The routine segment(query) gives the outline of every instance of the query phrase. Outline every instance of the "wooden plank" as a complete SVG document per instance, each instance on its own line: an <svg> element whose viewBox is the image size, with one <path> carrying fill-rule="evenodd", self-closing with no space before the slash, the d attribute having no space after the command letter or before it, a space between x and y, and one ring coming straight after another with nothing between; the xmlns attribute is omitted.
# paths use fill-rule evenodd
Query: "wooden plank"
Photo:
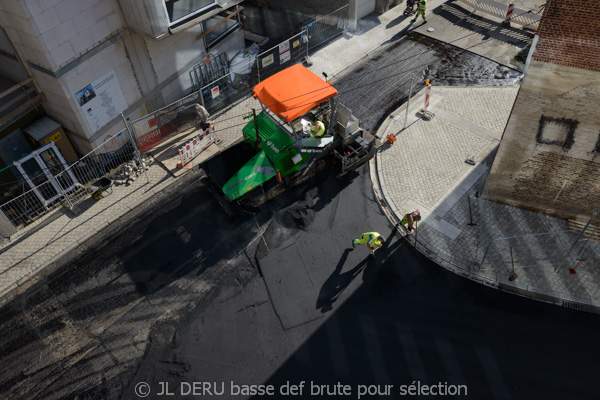
<svg viewBox="0 0 600 400"><path fill-rule="evenodd" d="M239 13L244 8L238 8L237 10L230 14L214 26L208 30L197 37L196 36L196 40L199 40L203 38L207 35L226 21Z"/></svg>
<svg viewBox="0 0 600 400"><path fill-rule="evenodd" d="M5 103L0 106L0 115L5 113L4 112L15 104L23 100L29 101L31 97L31 95L35 94L35 87L32 86L31 88L25 89L25 93L21 93L20 95L12 97L12 99Z"/></svg>
<svg viewBox="0 0 600 400"><path fill-rule="evenodd" d="M22 87L23 86L27 85L29 83L33 81L32 77L29 78L24 80L8 89L0 94L0 98L1 98Z"/></svg>
<svg viewBox="0 0 600 400"><path fill-rule="evenodd" d="M26 104L25 104L14 110L8 114L3 116L0 120L0 126L14 117L24 112L28 111L27 109L31 107L32 108L40 104L44 97L44 94L39 94Z"/></svg>

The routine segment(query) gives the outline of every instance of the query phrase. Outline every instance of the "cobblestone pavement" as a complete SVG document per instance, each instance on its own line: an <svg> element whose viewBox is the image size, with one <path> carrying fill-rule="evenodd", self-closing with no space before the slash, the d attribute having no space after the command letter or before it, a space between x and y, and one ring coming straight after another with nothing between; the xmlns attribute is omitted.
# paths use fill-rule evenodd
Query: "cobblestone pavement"
<svg viewBox="0 0 600 400"><path fill-rule="evenodd" d="M566 221L514 207L490 202L486 199L485 173L500 139L519 88L487 88L442 87L431 90L430 109L435 115L430 121L421 118L417 113L423 106L424 91L413 98L404 130L406 106L398 110L378 132L380 139L391 133L397 134L397 142L380 150L371 168L376 192L388 208L388 215L396 222L407 212L420 209L423 220L410 241L426 254L448 268L491 286L575 308L593 310L600 305L600 272L593 267L599 262L600 244L593 241L577 240L579 231L569 231ZM585 260L574 275L569 272L581 257ZM476 165L464 162L471 157ZM518 275L514 281L508 279L514 274Z"/></svg>

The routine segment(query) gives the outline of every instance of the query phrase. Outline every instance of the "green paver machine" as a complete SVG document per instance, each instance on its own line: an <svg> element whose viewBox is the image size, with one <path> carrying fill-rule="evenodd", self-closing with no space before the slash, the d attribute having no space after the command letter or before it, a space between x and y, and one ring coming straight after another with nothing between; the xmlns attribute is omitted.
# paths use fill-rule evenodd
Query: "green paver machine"
<svg viewBox="0 0 600 400"><path fill-rule="evenodd" d="M255 111L245 119L253 119L242 129L244 140L203 165L208 176L221 193L230 201L244 200L254 207L282 192L287 187L296 185L324 168L328 155L339 161L341 168L338 178L357 168L373 157L378 143L374 137L359 127L358 121L347 108L335 102L338 91L331 85L298 63L274 75L254 87L253 94L261 103L262 111L257 115ZM326 128L325 133L318 137L310 132L310 123L321 120Z"/></svg>

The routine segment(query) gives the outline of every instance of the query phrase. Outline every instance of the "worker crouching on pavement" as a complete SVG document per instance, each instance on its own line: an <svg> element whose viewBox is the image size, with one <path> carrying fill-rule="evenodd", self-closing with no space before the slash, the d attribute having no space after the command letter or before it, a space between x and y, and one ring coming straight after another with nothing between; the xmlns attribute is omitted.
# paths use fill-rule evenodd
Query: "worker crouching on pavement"
<svg viewBox="0 0 600 400"><path fill-rule="evenodd" d="M324 135L325 133L325 126L323 122L319 120L317 120L317 121L311 124L310 133L312 137L320 137Z"/></svg>
<svg viewBox="0 0 600 400"><path fill-rule="evenodd" d="M379 233L375 232L366 232L368 233L363 233L359 239L354 239L352 243L353 249L359 244L365 244L369 249L371 256L375 257L375 251L379 249L383 246L383 241L385 240Z"/></svg>
<svg viewBox="0 0 600 400"><path fill-rule="evenodd" d="M405 214L401 222L403 226L407 225L407 228L410 233L413 229L416 233L417 231L416 222L421 221L421 217L419 209L417 209L417 210L410 213Z"/></svg>

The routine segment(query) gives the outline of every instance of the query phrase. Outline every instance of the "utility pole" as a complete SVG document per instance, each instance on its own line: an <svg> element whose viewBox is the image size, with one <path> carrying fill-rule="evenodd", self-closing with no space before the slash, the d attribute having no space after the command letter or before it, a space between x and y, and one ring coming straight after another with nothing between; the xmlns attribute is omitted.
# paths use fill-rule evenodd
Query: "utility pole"
<svg viewBox="0 0 600 400"><path fill-rule="evenodd" d="M411 79L409 93L406 110L405 117L405 121L403 130L406 129L408 112L409 110L411 97L412 95L413 83L414 77L414 73L411 73Z"/></svg>

